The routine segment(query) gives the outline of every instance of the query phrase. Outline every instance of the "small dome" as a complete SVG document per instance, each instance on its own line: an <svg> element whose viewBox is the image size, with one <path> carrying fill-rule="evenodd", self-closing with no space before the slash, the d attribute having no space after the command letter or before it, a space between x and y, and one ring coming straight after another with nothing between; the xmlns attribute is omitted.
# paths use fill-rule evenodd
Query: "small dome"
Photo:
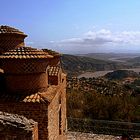
<svg viewBox="0 0 140 140"><path fill-rule="evenodd" d="M39 50L34 48L28 47L22 47L18 48L15 49L11 50L10 50L0 55L0 59L11 59L9 58L14 59L12 58L17 59L29 59L33 58L31 59L37 58L41 59L48 58L53 58L53 56L49 54L48 53L43 51L44 50Z"/></svg>
<svg viewBox="0 0 140 140"><path fill-rule="evenodd" d="M12 27L8 26L2 26L4 25L0 26L0 34L18 34L26 36L28 35L23 34L25 33L21 31Z"/></svg>

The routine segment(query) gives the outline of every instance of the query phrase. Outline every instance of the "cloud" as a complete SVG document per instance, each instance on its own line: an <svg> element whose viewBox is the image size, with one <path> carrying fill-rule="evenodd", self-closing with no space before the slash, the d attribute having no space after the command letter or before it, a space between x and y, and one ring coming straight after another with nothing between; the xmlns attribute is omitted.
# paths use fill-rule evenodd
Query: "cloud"
<svg viewBox="0 0 140 140"><path fill-rule="evenodd" d="M125 44L136 45L140 45L140 31L125 31L121 32L118 36L118 37L123 39L123 41Z"/></svg>
<svg viewBox="0 0 140 140"><path fill-rule="evenodd" d="M59 42L58 43L62 45L74 46L76 47L77 46L85 47L86 46L99 47L112 46L118 46L123 45L121 46L130 45L140 45L140 31L130 31L114 32L109 31L111 30L102 29L98 31L88 31L88 32L84 34L84 36L80 38L76 38L66 39ZM64 46L66 47L68 46Z"/></svg>
<svg viewBox="0 0 140 140"><path fill-rule="evenodd" d="M136 50L140 50L140 31L128 31L114 32L110 30L104 29L94 31L95 29L92 30L87 32L82 35L81 36L81 37L76 38L72 38L66 39L59 41L51 41L47 44L41 45L44 47L42 48L48 47L57 51L59 51L63 53L80 53L99 52L111 52L124 50L123 51L127 50L130 51Z"/></svg>
<svg viewBox="0 0 140 140"><path fill-rule="evenodd" d="M60 46L60 44L62 48L65 49L67 48L68 50L72 49L79 50L77 49L82 50L89 49L93 50L93 48L95 49L96 47L96 49L100 47L105 47L110 46L114 45L112 46L122 43L124 43L123 39L120 36L119 38L119 34L117 35L112 33L110 30L103 29L101 30L94 32L96 31L89 31L82 36L84 37L78 38L74 38L62 40L59 42L56 43Z"/></svg>

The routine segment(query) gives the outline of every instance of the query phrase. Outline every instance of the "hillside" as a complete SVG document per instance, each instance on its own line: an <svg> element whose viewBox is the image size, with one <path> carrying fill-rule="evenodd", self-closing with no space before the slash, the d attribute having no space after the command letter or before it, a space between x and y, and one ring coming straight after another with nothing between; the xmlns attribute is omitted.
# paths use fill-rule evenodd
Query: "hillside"
<svg viewBox="0 0 140 140"><path fill-rule="evenodd" d="M140 53L89 53L87 54L81 54L78 56L84 56L96 59L103 60L112 60L113 61L119 59L129 59L134 58L140 56Z"/></svg>
<svg viewBox="0 0 140 140"><path fill-rule="evenodd" d="M125 85L126 84L120 84L119 82L115 81L108 80L103 78L84 78L84 77L79 79L74 77L75 78L69 79L68 78L67 95L67 116L71 118L90 119L102 120L117 121L126 121L139 122L140 118L140 108L139 103L140 99L138 94L135 94L135 91L131 88L130 87ZM80 126L83 124L86 125L83 122ZM71 126L72 123L68 124ZM93 124L92 122L89 124ZM125 99L125 104L124 102ZM79 123L74 123L77 124Z"/></svg>
<svg viewBox="0 0 140 140"><path fill-rule="evenodd" d="M118 82L116 82L102 78L87 78L83 77L79 79L74 77L75 78L69 78L67 82L67 89L70 90L68 89L72 90L70 89L78 90L80 94L81 90L83 92L93 92L93 91L98 94L106 95L117 96L121 96L122 94L125 95L126 93L130 93L131 96L132 91L129 92L129 89L128 89L124 86Z"/></svg>
<svg viewBox="0 0 140 140"><path fill-rule="evenodd" d="M128 60L126 61L134 66L140 66L140 57L136 57Z"/></svg>
<svg viewBox="0 0 140 140"><path fill-rule="evenodd" d="M123 70L116 70L116 71L108 73L104 76L106 78L110 80L121 80L128 77L139 77L139 73L138 75L137 73L133 71Z"/></svg>
<svg viewBox="0 0 140 140"><path fill-rule="evenodd" d="M107 61L101 60L88 57L82 56L78 56L65 54L63 55L62 56L62 64L65 71L70 75L78 75L84 72L90 71L94 72L92 71L108 70L113 70L118 69L127 68L129 67L123 64L109 61Z"/></svg>

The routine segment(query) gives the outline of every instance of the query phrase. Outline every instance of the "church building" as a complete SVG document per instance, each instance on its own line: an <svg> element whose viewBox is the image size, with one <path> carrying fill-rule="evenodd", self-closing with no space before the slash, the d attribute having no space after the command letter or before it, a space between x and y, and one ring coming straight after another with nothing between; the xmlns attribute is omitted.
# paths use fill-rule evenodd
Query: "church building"
<svg viewBox="0 0 140 140"><path fill-rule="evenodd" d="M2 112L1 116L9 114L14 115L14 120L16 120L16 114L21 121L23 117L26 123L28 119L35 123L34 128L31 134L27 139L28 140L66 140L66 130L67 132L66 123L67 123L66 116L66 75L63 71L61 65L60 59L61 55L57 52L46 49L41 50L34 48L25 46L24 40L27 36L27 35L15 28L7 26L0 26L0 112ZM16 121L16 129L15 133L7 127L4 127L4 129L0 129L0 137L3 137L3 140L19 140L18 138L21 134L17 132L19 124ZM4 120L4 122L9 121L13 121L11 116L11 120ZM0 121L0 126L3 126L2 121ZM22 139L27 140L25 138Z"/></svg>

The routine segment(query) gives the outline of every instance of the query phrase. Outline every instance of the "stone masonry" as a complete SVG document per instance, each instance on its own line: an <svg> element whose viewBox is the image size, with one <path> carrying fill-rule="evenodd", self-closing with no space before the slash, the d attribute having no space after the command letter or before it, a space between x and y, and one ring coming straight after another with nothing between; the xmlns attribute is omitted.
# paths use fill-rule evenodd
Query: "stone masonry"
<svg viewBox="0 0 140 140"><path fill-rule="evenodd" d="M27 140L38 140L38 123L30 119L29 121L26 117L20 116L16 114L11 114L3 112L0 112L0 139L3 140L24 140L22 139Z"/></svg>
<svg viewBox="0 0 140 140"><path fill-rule="evenodd" d="M67 140L120 140L121 137L117 136L107 135L99 134L87 133L73 132L69 132L67 135ZM140 140L140 138L135 138L132 140Z"/></svg>

